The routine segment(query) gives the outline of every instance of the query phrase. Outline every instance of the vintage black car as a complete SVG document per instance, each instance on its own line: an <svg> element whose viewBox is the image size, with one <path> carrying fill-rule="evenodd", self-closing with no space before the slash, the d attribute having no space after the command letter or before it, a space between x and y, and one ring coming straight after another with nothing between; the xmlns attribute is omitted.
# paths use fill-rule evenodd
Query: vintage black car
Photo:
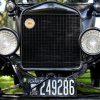
<svg viewBox="0 0 100 100"><path fill-rule="evenodd" d="M15 84L20 84L24 90L26 94L30 95L34 95L38 94L35 90L41 89L39 93L40 96L48 96L46 95L53 96L58 95L65 96L67 95L65 92L61 94L59 91L59 93L53 92L58 91L61 86L56 87L57 84L63 83L67 84L66 78L70 77L68 83L72 82L74 87L74 78L76 78L86 71L88 67L91 71L91 79L94 87L99 87L100 83L100 70L99 66L100 44L100 26L98 24L100 13L100 5L99 0L95 0L91 3L87 0L73 0L65 0L64 4L55 0L50 0L46 2L38 3L34 0L24 0L24 3L18 2L15 0L8 0L6 5L6 9L9 15L13 19L15 26L14 28L3 27L0 30L0 67L2 74L7 75L14 75ZM51 82L54 90L49 90ZM34 71L35 75L30 74L31 71ZM47 90L45 84L49 84ZM39 86L43 83L45 83L41 86ZM50 81L50 77L51 79L53 81ZM55 91L55 86L57 89ZM34 92L29 92L32 90ZM45 94L43 91L46 91ZM49 92L52 91L52 94ZM72 95L71 92L69 95ZM44 82L48 81L48 83ZM44 89L42 92L43 87Z"/></svg>

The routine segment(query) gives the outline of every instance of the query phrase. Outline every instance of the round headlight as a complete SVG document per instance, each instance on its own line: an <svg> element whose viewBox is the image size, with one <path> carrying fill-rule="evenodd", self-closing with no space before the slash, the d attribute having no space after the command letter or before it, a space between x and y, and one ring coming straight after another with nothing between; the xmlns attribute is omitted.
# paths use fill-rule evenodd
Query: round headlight
<svg viewBox="0 0 100 100"><path fill-rule="evenodd" d="M7 28L4 28L0 29L0 54L3 55L9 55L13 53L17 50L18 44L18 37L15 31L12 30Z"/></svg>
<svg viewBox="0 0 100 100"><path fill-rule="evenodd" d="M9 1L6 5L6 10L9 12L15 11L14 10L16 6L14 3L15 2Z"/></svg>
<svg viewBox="0 0 100 100"><path fill-rule="evenodd" d="M100 54L100 30L95 28L91 28L93 29L89 29L84 32L80 37L80 43L82 50L86 53L90 55L95 55Z"/></svg>
<svg viewBox="0 0 100 100"><path fill-rule="evenodd" d="M94 5L94 9L98 12L100 12L100 3L98 2L97 1Z"/></svg>

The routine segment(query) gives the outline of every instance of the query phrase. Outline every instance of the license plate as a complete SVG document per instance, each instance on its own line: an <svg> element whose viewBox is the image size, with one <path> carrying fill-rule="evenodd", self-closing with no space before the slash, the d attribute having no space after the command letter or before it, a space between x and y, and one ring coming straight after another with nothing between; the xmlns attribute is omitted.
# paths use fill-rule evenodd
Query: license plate
<svg viewBox="0 0 100 100"><path fill-rule="evenodd" d="M69 79L61 77L57 77L57 78L50 79L44 82L40 85L35 88L33 88L35 85L36 85L46 79L43 77L39 77L37 78L28 79L28 82L33 89L31 90L30 95L45 96L62 96L60 97L67 96L75 96L76 92L75 87L75 81L73 79Z"/></svg>

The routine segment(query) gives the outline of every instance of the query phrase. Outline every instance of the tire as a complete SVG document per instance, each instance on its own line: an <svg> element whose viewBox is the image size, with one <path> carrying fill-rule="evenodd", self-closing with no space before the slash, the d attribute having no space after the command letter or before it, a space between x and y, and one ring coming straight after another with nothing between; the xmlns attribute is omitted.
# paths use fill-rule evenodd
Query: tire
<svg viewBox="0 0 100 100"><path fill-rule="evenodd" d="M99 87L100 85L100 62L96 64L91 66L90 67L91 80L93 86L95 87Z"/></svg>
<svg viewBox="0 0 100 100"><path fill-rule="evenodd" d="M20 83L18 78L17 75L13 75L14 83L14 85L16 85Z"/></svg>

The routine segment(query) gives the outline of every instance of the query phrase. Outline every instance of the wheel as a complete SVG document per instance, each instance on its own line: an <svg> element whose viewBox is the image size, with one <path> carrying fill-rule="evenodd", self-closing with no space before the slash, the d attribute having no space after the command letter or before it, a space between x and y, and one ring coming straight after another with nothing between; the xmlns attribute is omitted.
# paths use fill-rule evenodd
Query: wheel
<svg viewBox="0 0 100 100"><path fill-rule="evenodd" d="M94 65L91 65L90 68L91 80L93 86L95 87L99 87L100 85L100 62Z"/></svg>
<svg viewBox="0 0 100 100"><path fill-rule="evenodd" d="M20 83L18 78L17 75L13 75L14 82L14 86L15 85Z"/></svg>
<svg viewBox="0 0 100 100"><path fill-rule="evenodd" d="M0 87L0 98L3 94L3 92Z"/></svg>

